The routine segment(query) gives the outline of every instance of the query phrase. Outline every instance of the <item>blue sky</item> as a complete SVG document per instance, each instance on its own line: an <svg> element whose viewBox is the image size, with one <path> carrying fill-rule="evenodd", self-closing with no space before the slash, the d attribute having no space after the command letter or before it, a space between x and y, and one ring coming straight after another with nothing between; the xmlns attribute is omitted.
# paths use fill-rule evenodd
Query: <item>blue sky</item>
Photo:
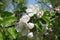
<svg viewBox="0 0 60 40"><path fill-rule="evenodd" d="M11 2L13 1L11 0L9 3L9 4L6 8L5 10L11 12L13 12L14 8L13 4ZM27 6L31 4L33 5L37 3L36 0L27 0Z"/></svg>
<svg viewBox="0 0 60 40"><path fill-rule="evenodd" d="M8 3L10 4L6 7L5 11L13 12L14 8L14 7L11 2L12 2L12 0ZM35 0L27 0L27 5L31 5L30 4L34 5L36 2Z"/></svg>
<svg viewBox="0 0 60 40"><path fill-rule="evenodd" d="M34 0L28 0L28 4L27 2L28 6L30 4L35 4L37 2Z"/></svg>

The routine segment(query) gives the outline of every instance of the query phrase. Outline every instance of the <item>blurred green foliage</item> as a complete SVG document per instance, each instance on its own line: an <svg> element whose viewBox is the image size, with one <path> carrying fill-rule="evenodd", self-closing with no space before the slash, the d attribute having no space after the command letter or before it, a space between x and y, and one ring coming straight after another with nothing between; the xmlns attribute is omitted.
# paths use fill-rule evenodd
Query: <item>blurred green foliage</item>
<svg viewBox="0 0 60 40"><path fill-rule="evenodd" d="M35 15L33 17L31 17L31 20L29 21L35 24L35 25L34 29L30 30L31 31L34 32L34 38L33 39L29 39L30 38L24 37L25 39L22 38L21 36L20 33L16 32L16 26L15 26L16 24L15 23L20 19L21 16L21 13L25 12L25 9L28 8L26 7L26 2L27 2L27 0L12 0L13 4L15 8L15 3L17 5L16 8L14 9L14 12L12 13L11 12L5 11L6 6L9 6L7 5L10 0L0 0L0 40L20 40L20 37L22 39L25 40L25 39L28 39L28 40L38 40L39 39L39 40L60 40L60 13L56 13L54 12L55 15L52 16L51 14L54 13L50 11L45 11L43 16L42 16L42 18L37 18L37 16ZM60 5L59 3L60 3L60 1L59 0L49 0L50 2L52 2L52 5L55 7L56 6ZM45 30L45 26L43 26L42 24L48 24L48 28L52 28L53 31L48 30L47 31ZM42 0L43 3L46 4L46 0ZM45 35L46 32L48 32L49 33L49 35ZM40 3L40 0L36 1ZM53 21L52 19L54 19ZM40 22L42 22L40 23ZM43 23L41 24L41 23ZM39 31L37 32L37 31ZM44 11L44 10L43 10ZM51 21L52 20L52 21Z"/></svg>

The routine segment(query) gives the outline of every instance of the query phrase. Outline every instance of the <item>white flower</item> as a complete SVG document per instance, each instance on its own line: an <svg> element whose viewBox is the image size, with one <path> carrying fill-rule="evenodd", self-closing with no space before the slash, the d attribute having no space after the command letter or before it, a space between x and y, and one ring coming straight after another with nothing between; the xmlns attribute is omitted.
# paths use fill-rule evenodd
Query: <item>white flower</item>
<svg viewBox="0 0 60 40"><path fill-rule="evenodd" d="M24 17L23 15L21 19L20 17L20 21L23 22L27 23L30 19L31 18L27 15L24 15Z"/></svg>
<svg viewBox="0 0 60 40"><path fill-rule="evenodd" d="M38 5L33 6L35 5L31 5L26 9L26 13L31 17L35 15L33 14L36 14L39 10L39 9Z"/></svg>
<svg viewBox="0 0 60 40"><path fill-rule="evenodd" d="M24 17L23 15L21 19L20 17L20 20L16 28L17 32L20 32L24 34L25 35L24 31L25 32L28 32L24 30L28 30L27 26L27 22L31 19L30 18L28 15L24 15Z"/></svg>
<svg viewBox="0 0 60 40"><path fill-rule="evenodd" d="M33 36L33 32L30 32L30 34L29 32L27 36L30 38L34 37Z"/></svg>
<svg viewBox="0 0 60 40"><path fill-rule="evenodd" d="M44 12L45 11L39 11L41 12L37 13L37 17L40 18L43 16Z"/></svg>
<svg viewBox="0 0 60 40"><path fill-rule="evenodd" d="M27 26L29 29L33 29L34 28L34 24L32 23L28 23Z"/></svg>

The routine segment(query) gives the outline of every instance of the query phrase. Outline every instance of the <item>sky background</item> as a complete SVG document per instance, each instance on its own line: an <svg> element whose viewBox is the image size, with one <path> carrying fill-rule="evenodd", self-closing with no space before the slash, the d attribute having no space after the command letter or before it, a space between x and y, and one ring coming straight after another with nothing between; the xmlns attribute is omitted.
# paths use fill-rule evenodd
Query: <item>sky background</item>
<svg viewBox="0 0 60 40"><path fill-rule="evenodd" d="M33 4L33 5L37 2L34 0L28 0L27 4L30 5L28 4Z"/></svg>
<svg viewBox="0 0 60 40"><path fill-rule="evenodd" d="M9 4L6 8L5 11L13 12L14 8L14 7L11 2L13 1L11 0L10 0ZM37 2L34 0L27 0L27 6L31 4L33 5Z"/></svg>
<svg viewBox="0 0 60 40"><path fill-rule="evenodd" d="M12 5L12 0L9 0L11 1L7 4L10 4L6 7L5 11L13 12L14 8L13 3ZM37 3L36 0L27 0L27 6L28 6L32 4L33 5ZM40 3L39 5L41 8L43 4L41 5ZM44 8L46 7L47 8L45 5Z"/></svg>

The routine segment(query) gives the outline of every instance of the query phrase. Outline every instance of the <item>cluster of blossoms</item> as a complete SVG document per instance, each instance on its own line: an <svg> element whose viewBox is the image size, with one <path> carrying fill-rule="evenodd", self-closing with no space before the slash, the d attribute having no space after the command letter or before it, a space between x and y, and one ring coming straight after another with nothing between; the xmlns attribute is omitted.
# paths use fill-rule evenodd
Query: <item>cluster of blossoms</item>
<svg viewBox="0 0 60 40"><path fill-rule="evenodd" d="M44 12L39 10L39 7L36 3L35 7L34 5L30 5L26 10L26 15L22 16L20 19L18 24L16 28L17 32L20 32L22 36L26 36L26 35L30 38L34 37L33 36L33 32L30 32L30 30L34 28L34 24L30 22L29 23L30 18L36 14L37 16L37 17L41 18L43 16Z"/></svg>

